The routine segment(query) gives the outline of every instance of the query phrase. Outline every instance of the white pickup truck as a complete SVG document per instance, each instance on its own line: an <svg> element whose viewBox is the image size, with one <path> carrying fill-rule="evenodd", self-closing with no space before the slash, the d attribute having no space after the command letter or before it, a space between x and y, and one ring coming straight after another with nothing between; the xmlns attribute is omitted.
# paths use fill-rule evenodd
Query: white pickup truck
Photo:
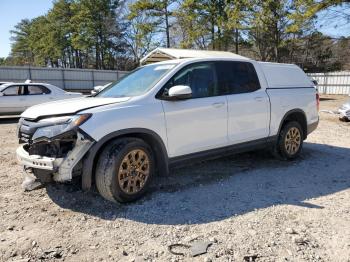
<svg viewBox="0 0 350 262"><path fill-rule="evenodd" d="M319 119L318 112L319 98L315 86L300 68L295 65L259 62L239 57L209 57L165 61L138 68L118 82L113 83L95 96L48 103L29 108L21 116L18 128L18 136L21 144L17 151L17 158L26 170L42 180L68 181L78 174L82 177L82 189L87 190L95 183L99 192L105 198L112 201L127 202L141 197L157 174L163 175L169 173L169 168L184 162L190 162L208 157L216 157L228 154L263 148L270 148L280 157L287 160L297 157L302 149L303 141L317 127Z"/></svg>

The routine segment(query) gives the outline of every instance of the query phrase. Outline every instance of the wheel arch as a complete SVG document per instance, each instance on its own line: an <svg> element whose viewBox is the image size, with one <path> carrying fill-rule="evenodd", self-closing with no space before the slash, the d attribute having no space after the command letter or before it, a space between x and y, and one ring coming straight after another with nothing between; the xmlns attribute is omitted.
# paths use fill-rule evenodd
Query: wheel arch
<svg viewBox="0 0 350 262"><path fill-rule="evenodd" d="M307 120L305 112L301 109L292 109L285 114L280 123L278 133L279 135L283 126L288 122L293 121L297 121L301 126L303 130L303 139L305 140L307 137Z"/></svg>
<svg viewBox="0 0 350 262"><path fill-rule="evenodd" d="M96 164L99 154L105 147L110 141L121 138L126 137L132 137L139 138L143 140L150 145L153 151L155 157L156 163L156 168L158 173L167 175L169 173L168 162L168 156L166 148L163 141L160 136L153 131L148 129L140 128L130 128L113 132L105 136L95 143L92 147L84 157L83 159L82 180L82 190L89 190L91 187L95 173Z"/></svg>

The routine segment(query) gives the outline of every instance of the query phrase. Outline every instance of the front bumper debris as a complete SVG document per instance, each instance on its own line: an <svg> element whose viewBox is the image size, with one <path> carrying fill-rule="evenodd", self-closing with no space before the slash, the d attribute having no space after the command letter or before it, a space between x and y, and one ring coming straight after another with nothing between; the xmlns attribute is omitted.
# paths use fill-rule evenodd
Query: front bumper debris
<svg viewBox="0 0 350 262"><path fill-rule="evenodd" d="M55 168L58 167L63 160L63 158L54 158L36 155L29 155L29 153L24 149L24 145L22 145L17 148L16 153L18 162L22 165L28 168L28 167L41 169L55 171Z"/></svg>
<svg viewBox="0 0 350 262"><path fill-rule="evenodd" d="M95 142L86 138L78 132L76 142L72 150L67 153L66 156L58 158L36 155L30 155L28 151L25 149L25 145L21 145L16 151L18 161L25 169L29 168L53 171L48 173L53 174L53 180L55 181L62 182L71 180L73 176L73 170L74 168L94 143Z"/></svg>
<svg viewBox="0 0 350 262"><path fill-rule="evenodd" d="M33 174L31 169L29 168L28 167L25 171L24 175L24 179L21 185L24 191L30 191L38 189L44 186L44 185L43 181L42 181Z"/></svg>

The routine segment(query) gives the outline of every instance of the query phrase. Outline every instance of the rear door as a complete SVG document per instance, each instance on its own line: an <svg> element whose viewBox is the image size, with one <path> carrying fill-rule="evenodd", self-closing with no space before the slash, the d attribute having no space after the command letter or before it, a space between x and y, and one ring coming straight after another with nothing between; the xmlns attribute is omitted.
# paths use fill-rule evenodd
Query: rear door
<svg viewBox="0 0 350 262"><path fill-rule="evenodd" d="M192 91L192 98L184 100L172 101L163 100L162 102L165 115L169 152L169 157L174 157L207 150L227 145L227 103L225 94L220 94L218 89L215 70L215 62L202 62L191 64L180 70L165 86L161 92L166 96L167 91L170 87L178 85L186 85L191 87Z"/></svg>
<svg viewBox="0 0 350 262"><path fill-rule="evenodd" d="M3 114L7 114L20 113L24 111L25 109L25 97L23 94L23 86L19 85L12 85L2 90L2 96L0 96L0 113Z"/></svg>
<svg viewBox="0 0 350 262"><path fill-rule="evenodd" d="M49 89L44 86L40 85L24 85L25 103L25 108L28 108L34 105L50 101L50 95L51 91Z"/></svg>
<svg viewBox="0 0 350 262"><path fill-rule="evenodd" d="M248 62L232 61L221 61L216 64L217 75L219 82L219 87L227 94L228 108L228 136L230 144L234 144L244 142L255 140L267 137L269 133L269 99L267 94L260 86L259 80L254 67L252 63Z"/></svg>

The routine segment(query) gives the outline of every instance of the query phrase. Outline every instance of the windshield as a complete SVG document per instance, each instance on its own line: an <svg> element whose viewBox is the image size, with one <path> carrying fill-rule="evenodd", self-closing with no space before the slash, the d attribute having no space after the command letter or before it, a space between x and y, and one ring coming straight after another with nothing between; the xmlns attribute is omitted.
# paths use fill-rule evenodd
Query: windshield
<svg viewBox="0 0 350 262"><path fill-rule="evenodd" d="M103 90L97 94L97 97L125 97L138 96L143 94L150 90L162 77L164 75L173 68L174 68L176 64L154 64L138 68L129 74L125 76L121 79L109 85Z"/></svg>

